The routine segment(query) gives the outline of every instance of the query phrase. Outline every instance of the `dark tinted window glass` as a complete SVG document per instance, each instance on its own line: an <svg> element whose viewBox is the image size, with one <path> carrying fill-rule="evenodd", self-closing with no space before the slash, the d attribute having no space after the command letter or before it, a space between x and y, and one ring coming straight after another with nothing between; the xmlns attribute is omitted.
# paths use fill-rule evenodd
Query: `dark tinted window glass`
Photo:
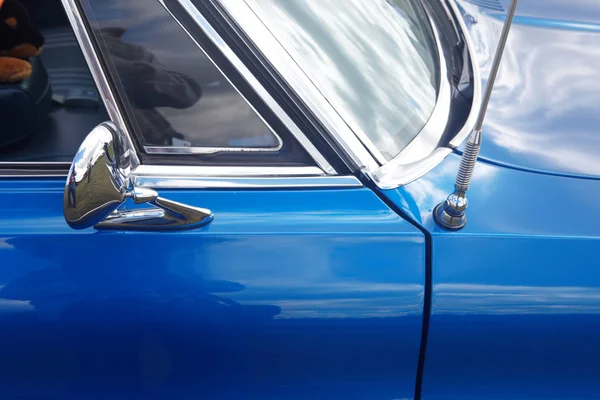
<svg viewBox="0 0 600 400"><path fill-rule="evenodd" d="M277 153L282 145L280 137L268 126L157 0L84 0L84 9L104 57L116 74L122 100L129 109L128 114L143 146L242 148L262 149L266 152Z"/></svg>

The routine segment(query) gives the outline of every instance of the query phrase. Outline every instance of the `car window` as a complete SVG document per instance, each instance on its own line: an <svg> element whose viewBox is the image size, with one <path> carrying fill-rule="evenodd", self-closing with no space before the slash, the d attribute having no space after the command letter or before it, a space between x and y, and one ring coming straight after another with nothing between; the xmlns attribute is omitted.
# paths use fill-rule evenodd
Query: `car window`
<svg viewBox="0 0 600 400"><path fill-rule="evenodd" d="M10 79L0 78L0 120L2 124L0 131L0 164L10 166L16 163L58 163L64 167L71 161L84 138L97 124L108 119L102 100L60 0L49 0L39 1L25 0L18 3L22 10L19 16L30 20L33 49L16 47L5 51L3 56L18 56L19 75Z"/></svg>
<svg viewBox="0 0 600 400"><path fill-rule="evenodd" d="M111 0L82 0L83 8L101 54L107 66L139 145L145 153L143 162L167 163L239 165L315 165L313 160L279 120L271 114L260 113L253 107L260 101L254 93L242 95L238 86L234 86L214 62L158 1L136 0L127 1Z"/></svg>
<svg viewBox="0 0 600 400"><path fill-rule="evenodd" d="M113 66L122 90L122 95L131 109L139 138L144 146L251 148L261 148L267 150L277 150L281 140L270 129L180 26L157 1L126 1L84 0L93 32L101 41L103 55Z"/></svg>
<svg viewBox="0 0 600 400"><path fill-rule="evenodd" d="M351 128L357 133L371 141L386 160L393 158L410 143L424 126L433 112L437 98L439 75L438 56L432 30L424 10L417 0L296 0L292 1L270 0L245 0L253 9Z"/></svg>

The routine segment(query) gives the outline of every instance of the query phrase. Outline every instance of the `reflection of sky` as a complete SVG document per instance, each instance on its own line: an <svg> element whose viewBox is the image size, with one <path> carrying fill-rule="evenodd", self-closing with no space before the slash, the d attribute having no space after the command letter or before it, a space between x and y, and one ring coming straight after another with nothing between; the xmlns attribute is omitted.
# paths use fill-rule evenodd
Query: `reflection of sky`
<svg viewBox="0 0 600 400"><path fill-rule="evenodd" d="M543 0L543 2L537 1L520 1L517 8L519 16L528 17L557 20L569 20L587 23L600 23L600 2L592 0ZM506 10L508 8L509 0L501 0L504 4Z"/></svg>
<svg viewBox="0 0 600 400"><path fill-rule="evenodd" d="M432 76L434 60L431 50L425 47L422 35L406 16L411 7L408 1L372 0L368 1L356 0L333 1L313 0L294 1L256 0L268 18L267 25L275 27L276 35L311 79L351 127L365 132L381 151L390 158L399 153L416 135L432 112L436 98L436 86Z"/></svg>
<svg viewBox="0 0 600 400"><path fill-rule="evenodd" d="M193 254L184 250L170 254L170 264L177 265L184 260L191 265L204 265L203 274L206 279L229 280L235 275L235 281L244 286L244 290L226 294L227 298L245 305L276 305L282 309L277 318L377 318L421 315L424 292L424 278L423 239L408 235L398 235L397 224L389 220L383 224L377 216L358 222L354 216L332 215L322 232L332 232L333 238L327 233L325 237L315 236L314 221L321 219L316 215L308 216L305 221L292 219L290 214L282 213L282 227L294 226L296 234L274 236L273 232L283 231L275 221L263 222L262 227L252 235L231 240L224 246L214 246L208 251L202 248ZM372 232L370 226L374 228L389 224L390 232ZM353 233L357 226L364 227L365 233ZM249 255L262 262L248 264ZM253 228L262 226L251 221L243 221ZM341 220L346 219L355 223L345 227ZM337 235L333 232L345 232ZM399 251L403 256L398 258Z"/></svg>
<svg viewBox="0 0 600 400"><path fill-rule="evenodd" d="M91 160L92 152L88 152L86 145L84 141L80 147L74 158L73 163L73 167L75 174L77 182L82 178L85 171Z"/></svg>
<svg viewBox="0 0 600 400"><path fill-rule="evenodd" d="M229 296L244 304L277 304L283 311L275 318L371 318L394 317L409 315L418 315L422 312L421 301L423 294L423 285L415 284L388 283L364 281L344 281L337 279L323 283L320 277L307 285L289 281L289 279L271 279L267 277L263 277L259 280L248 283L247 290Z"/></svg>
<svg viewBox="0 0 600 400"><path fill-rule="evenodd" d="M75 172L75 177L78 182L83 178L89 167L93 163L105 153L102 151L88 151L88 149L97 148L98 143L108 143L112 138L110 133L103 128L96 128L88 135L80 147L74 158L73 165Z"/></svg>
<svg viewBox="0 0 600 400"><path fill-rule="evenodd" d="M454 232L452 236L475 233L495 234L538 235L567 235L600 237L599 227L593 217L597 212L600 193L600 182L596 180L586 180L525 172L482 162L477 162L472 183L467 194L469 204L467 214L467 226L459 232ZM434 232L442 232L433 220L432 212L434 207L445 199L452 191L459 165L460 157L452 153L439 165L423 177L397 190L399 205ZM568 212L556 212L556 210L568 210ZM553 215L545 219L544 215Z"/></svg>
<svg viewBox="0 0 600 400"><path fill-rule="evenodd" d="M433 314L455 313L484 314L558 314L577 313L600 314L600 287L556 287L534 286L511 286L476 284L436 284L434 288Z"/></svg>
<svg viewBox="0 0 600 400"><path fill-rule="evenodd" d="M446 161L442 163L437 167L424 176L403 187L411 201L414 205L413 210L418 213L415 217L420 218L421 221L432 220L432 211L436 205L443 201L453 189L453 184L458 168L458 157L449 157ZM495 189L493 183L497 173L496 168L483 163L478 163L474 171L471 187L467 196L469 200L474 197L473 192L477 191L477 195L481 196L476 200L479 202L485 201Z"/></svg>
<svg viewBox="0 0 600 400"><path fill-rule="evenodd" d="M519 3L517 23L513 24L494 89L484 126L484 143L481 150L481 157L536 169L600 175L600 135L598 135L600 99L600 33L596 32L566 29L567 25L560 29L551 29L553 21L570 17L582 18L582 10L588 10L585 20L600 23L600 5L596 2L587 2L576 13L572 3L551 1L548 7L536 7L526 2ZM503 21L499 19L482 14L479 8L463 1L463 6L478 22L469 28L475 44L483 78L488 76L494 51ZM537 15L536 25L527 25L523 15L528 16Z"/></svg>
<svg viewBox="0 0 600 400"><path fill-rule="evenodd" d="M19 312L30 312L35 310L35 307L31 305L29 301L18 300L4 299L0 298L0 314L5 315L6 313ZM4 286L0 284L0 292Z"/></svg>

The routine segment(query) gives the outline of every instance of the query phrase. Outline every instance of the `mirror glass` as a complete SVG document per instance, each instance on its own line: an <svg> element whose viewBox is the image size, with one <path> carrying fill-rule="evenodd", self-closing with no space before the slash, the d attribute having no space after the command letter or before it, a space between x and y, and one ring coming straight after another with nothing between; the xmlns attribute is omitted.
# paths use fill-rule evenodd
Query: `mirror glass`
<svg viewBox="0 0 600 400"><path fill-rule="evenodd" d="M66 221L73 229L84 229L96 225L113 211L124 201L129 185L129 179L121 165L129 165L126 159L130 153L123 151L122 142L118 128L112 122L104 122L93 129L80 146L76 154L67 178L63 199L63 208Z"/></svg>

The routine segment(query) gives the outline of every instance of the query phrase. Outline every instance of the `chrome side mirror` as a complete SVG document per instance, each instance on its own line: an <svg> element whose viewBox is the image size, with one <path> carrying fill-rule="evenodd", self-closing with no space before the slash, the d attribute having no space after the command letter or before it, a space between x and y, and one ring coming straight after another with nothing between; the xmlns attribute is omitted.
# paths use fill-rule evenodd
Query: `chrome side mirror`
<svg viewBox="0 0 600 400"><path fill-rule="evenodd" d="M64 192L63 203L64 216L69 226L75 229L84 229L96 225L124 202L129 186L128 178L119 169L119 159L121 155L117 148L117 128L111 123L102 123L93 129L83 142L77 152L69 172Z"/></svg>
<svg viewBox="0 0 600 400"><path fill-rule="evenodd" d="M66 181L63 199L63 208L65 219L69 226L75 229L85 229L91 227L99 229L144 230L167 230L196 228L210 223L214 218L210 210L189 206L162 198L152 189L134 187L130 174L130 155L131 149L127 149L120 130L111 122L104 122L94 128L82 143L75 156ZM123 204L129 197L137 204L147 203L156 206L153 208L118 211L117 208Z"/></svg>

